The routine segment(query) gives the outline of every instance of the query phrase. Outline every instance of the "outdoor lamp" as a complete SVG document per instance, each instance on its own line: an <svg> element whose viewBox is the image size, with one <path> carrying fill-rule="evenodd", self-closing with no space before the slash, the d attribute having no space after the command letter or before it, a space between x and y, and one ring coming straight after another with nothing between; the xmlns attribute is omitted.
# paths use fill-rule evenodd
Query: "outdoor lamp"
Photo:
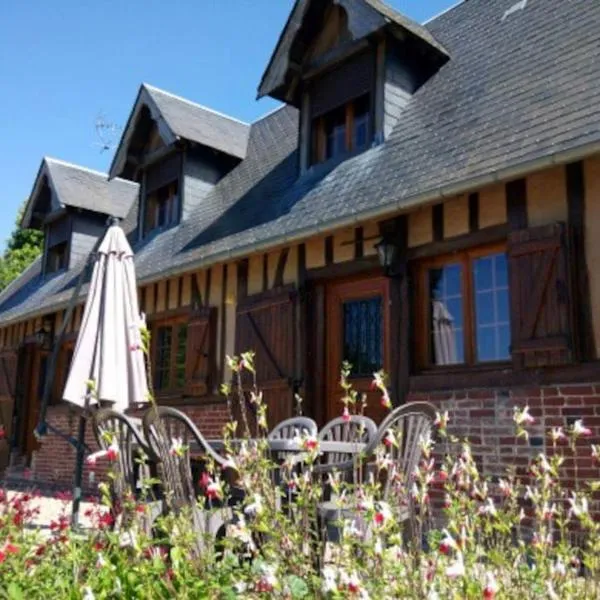
<svg viewBox="0 0 600 600"><path fill-rule="evenodd" d="M40 328L35 334L35 338L37 343L41 348L43 350L50 350L52 346L52 325L50 321L46 319L44 319Z"/></svg>
<svg viewBox="0 0 600 600"><path fill-rule="evenodd" d="M398 248L396 244L382 237L382 240L375 245L381 266L383 267L387 274L391 274L391 271L396 261L398 253Z"/></svg>

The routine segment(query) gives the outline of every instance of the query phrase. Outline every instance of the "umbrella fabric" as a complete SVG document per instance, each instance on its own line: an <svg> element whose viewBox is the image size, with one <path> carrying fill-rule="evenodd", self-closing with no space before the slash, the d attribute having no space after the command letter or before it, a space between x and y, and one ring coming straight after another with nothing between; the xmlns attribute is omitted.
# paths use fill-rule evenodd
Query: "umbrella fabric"
<svg viewBox="0 0 600 600"><path fill-rule="evenodd" d="M432 301L433 323L433 334L435 361L435 365L449 365L457 363L457 356L455 339L452 316L442 302L438 300Z"/></svg>
<svg viewBox="0 0 600 600"><path fill-rule="evenodd" d="M132 250L121 228L114 224L108 230L97 252L83 317L64 393L62 398L82 408L99 402L113 403L112 408L122 412L131 406L146 402L148 389L143 353L140 349L140 329L141 323ZM95 395L88 398L88 383L91 379L94 383Z"/></svg>

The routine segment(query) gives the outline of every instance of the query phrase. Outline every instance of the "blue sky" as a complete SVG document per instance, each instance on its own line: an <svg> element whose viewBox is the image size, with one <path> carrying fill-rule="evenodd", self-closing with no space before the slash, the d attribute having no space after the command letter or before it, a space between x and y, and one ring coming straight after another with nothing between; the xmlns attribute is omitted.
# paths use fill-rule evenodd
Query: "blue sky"
<svg viewBox="0 0 600 600"><path fill-rule="evenodd" d="M0 237L0 248L10 233L18 207L29 194L42 156L47 155L103 171L108 168L113 152L101 152L94 122L101 113L109 121L124 126L140 82L147 82L243 120L252 121L277 105L269 99L255 102L256 87L292 6L293 0L78 0L30 0L26 2L0 2ZM398 10L421 22L454 4L454 0L387 0Z"/></svg>

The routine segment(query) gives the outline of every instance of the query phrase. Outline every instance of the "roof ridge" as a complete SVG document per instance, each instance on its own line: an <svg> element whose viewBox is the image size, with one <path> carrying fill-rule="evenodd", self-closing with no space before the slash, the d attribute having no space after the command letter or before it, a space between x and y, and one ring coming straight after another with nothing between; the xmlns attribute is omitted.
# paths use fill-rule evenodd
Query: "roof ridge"
<svg viewBox="0 0 600 600"><path fill-rule="evenodd" d="M422 24L424 26L434 21L440 17L453 10L464 3L468 0L457 0L455 3L424 21Z"/></svg>
<svg viewBox="0 0 600 600"><path fill-rule="evenodd" d="M118 177L117 178L109 179L108 173L100 171L87 167L52 157L48 156L44 156L44 161L51 163L53 163L81 171L87 172L91 174L100 176L105 179L106 183L109 184L113 181L119 181L131 185L135 186L140 185L135 182Z"/></svg>
<svg viewBox="0 0 600 600"><path fill-rule="evenodd" d="M108 178L108 174L94 169L73 163L52 157L48 156L44 156L44 160L48 162L55 163L64 166L82 171L85 171L95 175L98 175L102 177Z"/></svg>
<svg viewBox="0 0 600 600"><path fill-rule="evenodd" d="M282 103L278 106L268 111L259 117L250 124L254 125L263 120L271 116L277 112L285 108L289 107L289 105Z"/></svg>
<svg viewBox="0 0 600 600"><path fill-rule="evenodd" d="M251 124L242 120L193 101L168 91L162 89L147 83L143 81L142 86L151 91L156 91L172 98L186 103L221 117L229 120L249 127Z"/></svg>

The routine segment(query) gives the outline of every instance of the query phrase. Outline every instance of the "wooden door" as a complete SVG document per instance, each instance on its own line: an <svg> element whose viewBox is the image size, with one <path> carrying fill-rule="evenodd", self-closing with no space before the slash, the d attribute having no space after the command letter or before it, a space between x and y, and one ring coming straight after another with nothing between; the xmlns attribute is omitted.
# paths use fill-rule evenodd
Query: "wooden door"
<svg viewBox="0 0 600 600"><path fill-rule="evenodd" d="M297 294L293 289L286 288L274 290L243 300L238 304L236 328L236 354L248 351L256 352L255 364L258 389L262 391L268 410L267 418L270 428L294 414L294 394L298 378L296 358L298 354L297 315ZM247 386L250 382L246 373L244 382Z"/></svg>
<svg viewBox="0 0 600 600"><path fill-rule="evenodd" d="M33 433L38 424L46 374L47 363L49 359L48 352L40 350L38 346L32 345L26 348L26 358L24 362L24 397L22 418L20 420L20 447L29 461L33 452L39 449L39 445Z"/></svg>
<svg viewBox="0 0 600 600"><path fill-rule="evenodd" d="M384 277L372 277L367 279L352 280L332 283L326 287L326 383L327 395L326 404L327 420L332 419L342 414L343 406L341 402L342 391L339 385L341 366L345 360L353 365L351 379L354 388L360 393L365 393L367 397L367 407L365 413L376 421L381 421L388 412L381 405L381 394L372 388L373 373L383 368L387 371L390 363L389 314L389 280Z"/></svg>

